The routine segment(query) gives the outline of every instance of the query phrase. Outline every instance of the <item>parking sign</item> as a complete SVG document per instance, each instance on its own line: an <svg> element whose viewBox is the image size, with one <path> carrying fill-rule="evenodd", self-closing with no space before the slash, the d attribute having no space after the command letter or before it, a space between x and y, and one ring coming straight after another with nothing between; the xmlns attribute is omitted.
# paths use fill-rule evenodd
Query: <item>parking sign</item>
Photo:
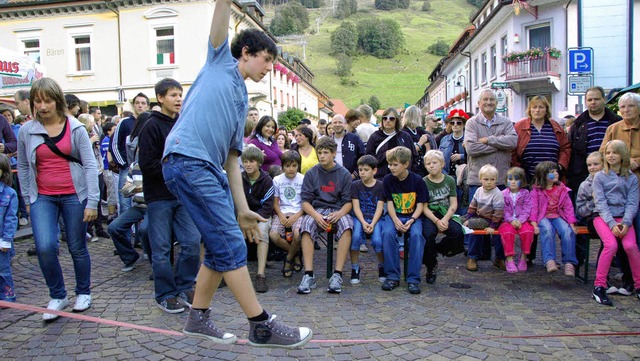
<svg viewBox="0 0 640 361"><path fill-rule="evenodd" d="M572 48L568 49L569 67L569 73L593 73L593 49L589 47L585 47L583 48Z"/></svg>

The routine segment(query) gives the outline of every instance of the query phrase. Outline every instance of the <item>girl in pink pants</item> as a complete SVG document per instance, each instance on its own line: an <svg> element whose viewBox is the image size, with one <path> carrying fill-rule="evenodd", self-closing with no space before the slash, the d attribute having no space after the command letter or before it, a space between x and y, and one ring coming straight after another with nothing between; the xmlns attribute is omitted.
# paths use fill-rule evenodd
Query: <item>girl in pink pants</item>
<svg viewBox="0 0 640 361"><path fill-rule="evenodd" d="M506 180L507 188L503 190L504 204L505 204L503 222L498 229L500 234L506 258L506 270L510 273L514 273L519 271L523 272L527 270L527 256L530 252L534 231L533 227L528 221L531 210L531 203L528 190L526 188L526 178L525 171L519 167L512 167L507 173ZM522 254L517 266L514 259L515 253L515 243L516 235L520 236Z"/></svg>
<svg viewBox="0 0 640 361"><path fill-rule="evenodd" d="M598 303L611 306L613 305L606 294L607 284L607 277L612 260L618 250L617 239L620 239L629 260L637 297L640 287L640 252L636 244L635 232L632 223L638 209L639 199L638 178L629 170L630 164L630 156L628 147L621 140L612 140L604 146L605 169L594 176L593 187L595 209L599 216L594 219L594 226L603 244L603 249L598 262L592 296Z"/></svg>

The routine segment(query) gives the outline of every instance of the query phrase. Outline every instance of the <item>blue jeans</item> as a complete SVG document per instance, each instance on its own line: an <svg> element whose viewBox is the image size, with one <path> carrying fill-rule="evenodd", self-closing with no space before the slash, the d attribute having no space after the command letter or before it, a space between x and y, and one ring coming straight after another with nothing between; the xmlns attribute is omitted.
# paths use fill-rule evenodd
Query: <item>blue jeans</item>
<svg viewBox="0 0 640 361"><path fill-rule="evenodd" d="M133 247L130 241L131 226L143 220L146 216L147 212L147 208L131 207L127 211L120 215L109 225L107 230L110 235L121 260L126 265L132 262L136 259L137 252Z"/></svg>
<svg viewBox="0 0 640 361"><path fill-rule="evenodd" d="M152 254L152 268L154 276L155 298L158 303L166 299L176 297L179 293L193 289L200 262L200 234L184 206L177 200L160 200L148 203L148 217L149 221L148 230ZM175 264L175 272L170 261L171 246L174 238L179 244L180 252Z"/></svg>
<svg viewBox="0 0 640 361"><path fill-rule="evenodd" d="M124 169L120 169L118 176L118 187L116 191L118 195L119 209L119 215L124 214L132 205L131 198L124 197L124 196L119 190L123 188L124 184L126 183L128 172L128 167Z"/></svg>
<svg viewBox="0 0 640 361"><path fill-rule="evenodd" d="M355 251L359 250L360 245L366 243L366 234L363 229L361 222L354 216L352 216L353 222L353 229L351 246L351 250ZM382 235L381 224L385 216L382 216L376 224L375 223L374 229L371 235L371 244L377 254L378 253L382 252ZM365 221L369 223L371 222L371 218L365 218Z"/></svg>
<svg viewBox="0 0 640 361"><path fill-rule="evenodd" d="M11 302L15 302L16 296L14 290L14 285L11 268L11 260L15 254L13 243L10 250L6 252L0 252L0 300Z"/></svg>
<svg viewBox="0 0 640 361"><path fill-rule="evenodd" d="M552 218L554 219L543 218L538 225L540 231L539 240L544 263L556 259L556 247L555 236L557 232L561 240L562 260L562 264L570 263L574 265L578 264L576 256L576 236L568 223L561 218Z"/></svg>
<svg viewBox="0 0 640 361"><path fill-rule="evenodd" d="M205 253L203 264L207 267L218 272L227 272L246 266L247 262L247 247L243 236L235 217L235 210L227 176L222 170L205 161L177 154L170 154L163 164L163 175L168 188L185 206L198 228L203 238Z"/></svg>
<svg viewBox="0 0 640 361"><path fill-rule="evenodd" d="M50 196L39 194L37 199L30 207L33 234L38 257L39 264L49 290L50 297L54 299L64 299L67 295L63 275L58 256L59 245L58 236L58 217L61 213L65 225L67 245L73 261L76 280L75 294L90 294L90 283L91 263L86 241L86 225L83 221L86 200L80 203L76 194L66 195Z"/></svg>
<svg viewBox="0 0 640 361"><path fill-rule="evenodd" d="M391 217L388 216L383 219L382 231L384 262L384 268L389 280L399 281L401 271L399 249L399 242L396 229ZM405 250L407 247L407 241L409 250L408 257L408 266L406 280L409 283L420 283L420 273L425 244L425 241L422 235L422 219L418 218L412 225L408 233L408 239L405 243ZM411 218L400 216L399 219L404 223ZM407 236L405 233L403 238Z"/></svg>

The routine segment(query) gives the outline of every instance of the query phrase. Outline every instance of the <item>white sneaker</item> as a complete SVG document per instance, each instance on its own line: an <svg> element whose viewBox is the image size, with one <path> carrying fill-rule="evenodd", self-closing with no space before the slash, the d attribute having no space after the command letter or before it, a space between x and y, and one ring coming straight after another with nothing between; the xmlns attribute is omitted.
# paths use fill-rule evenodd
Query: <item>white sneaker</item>
<svg viewBox="0 0 640 361"><path fill-rule="evenodd" d="M66 298L62 299L51 299L47 307L47 309L56 310L56 311L60 311L67 307L68 305L68 300L69 299ZM54 320L58 318L59 316L55 314L51 314L45 313L43 315L43 320L48 321Z"/></svg>
<svg viewBox="0 0 640 361"><path fill-rule="evenodd" d="M80 294L78 295L77 295L75 304L73 308L74 313L75 312L81 312L87 310L91 305L92 296L88 294Z"/></svg>
<svg viewBox="0 0 640 361"><path fill-rule="evenodd" d="M359 251L364 253L368 252L368 249L366 245L365 244L361 244L359 250Z"/></svg>
<svg viewBox="0 0 640 361"><path fill-rule="evenodd" d="M22 226L27 226L29 223L28 219L23 217L19 219L19 225Z"/></svg>

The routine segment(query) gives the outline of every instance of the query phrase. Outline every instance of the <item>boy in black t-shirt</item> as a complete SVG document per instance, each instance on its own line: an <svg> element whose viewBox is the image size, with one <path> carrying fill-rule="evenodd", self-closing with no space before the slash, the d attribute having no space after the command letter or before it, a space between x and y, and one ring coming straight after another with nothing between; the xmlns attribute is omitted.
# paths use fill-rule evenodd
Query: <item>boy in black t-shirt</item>
<svg viewBox="0 0 640 361"><path fill-rule="evenodd" d="M422 233L422 225L420 217L423 211L423 203L428 201L428 192L425 184L420 176L408 170L411 160L411 150L400 146L392 149L387 152L386 156L390 173L383 180L384 189L387 202L388 215L383 224L383 238L384 268L387 275L386 279L382 286L383 290L389 291L398 287L400 278L400 261L398 236L408 236L409 255L406 279L408 284L408 291L412 294L420 294L420 272L425 243Z"/></svg>
<svg viewBox="0 0 640 361"><path fill-rule="evenodd" d="M361 246L366 244L366 234L371 235L371 244L375 251L378 259L378 269L379 279L382 283L386 278L383 265L384 259L382 251L381 219L383 215L384 201L384 188L382 182L373 178L377 170L377 160L371 155L366 155L359 158L357 162L358 171L360 178L352 184L353 222L354 224L350 255L352 265L351 284L356 284L360 283L360 269L358 261Z"/></svg>

